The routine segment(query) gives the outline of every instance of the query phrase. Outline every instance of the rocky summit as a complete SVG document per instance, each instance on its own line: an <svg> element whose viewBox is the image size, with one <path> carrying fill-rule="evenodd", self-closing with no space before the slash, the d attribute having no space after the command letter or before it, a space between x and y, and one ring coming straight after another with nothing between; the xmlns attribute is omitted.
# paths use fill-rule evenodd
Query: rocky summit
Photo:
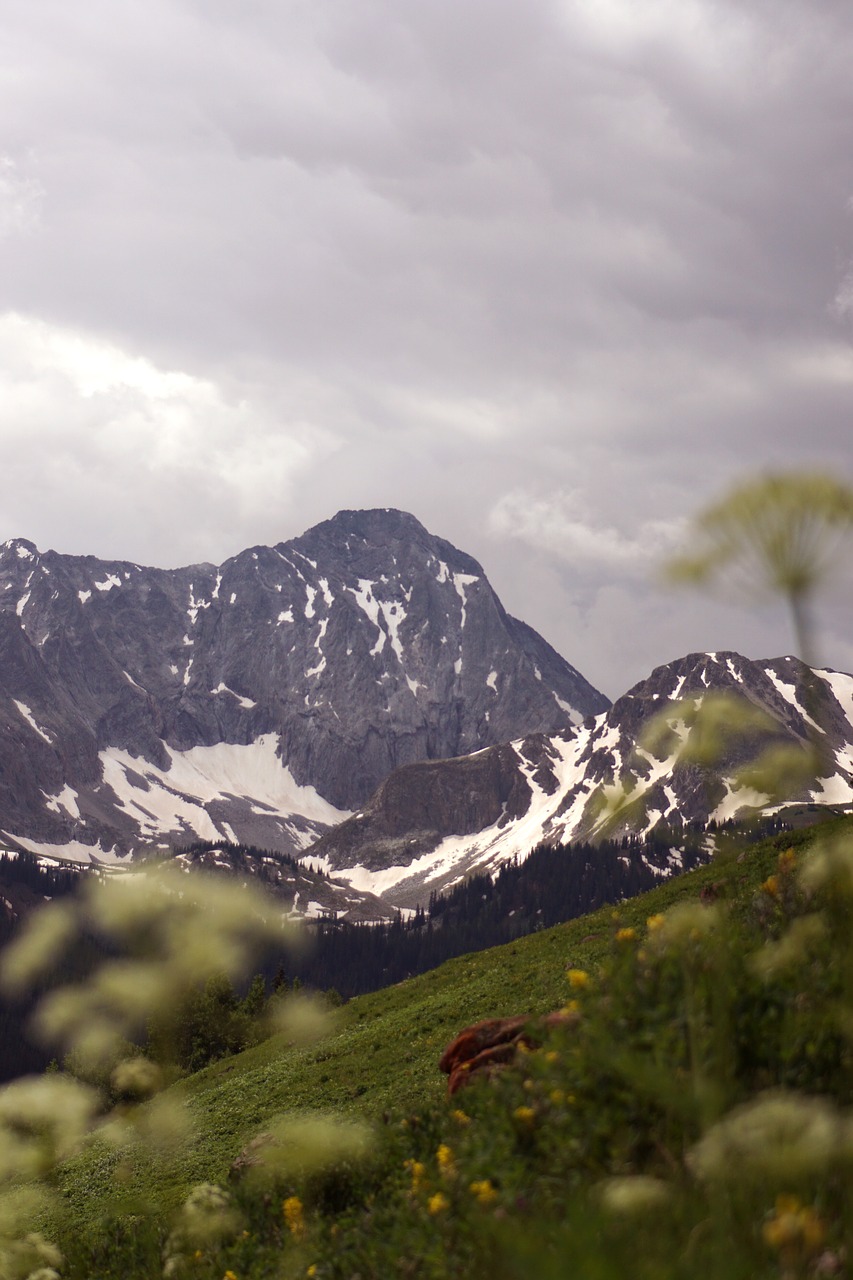
<svg viewBox="0 0 853 1280"><path fill-rule="evenodd" d="M607 708L609 702L530 628L506 613L478 563L399 510L344 511L292 541L245 550L219 566L204 564L169 570L41 551L25 540L10 540L0 550L0 839L26 849L87 861L120 857L142 845L208 840L241 841L286 852L301 851L363 804L390 773L402 766L475 752L527 735L566 732Z"/></svg>

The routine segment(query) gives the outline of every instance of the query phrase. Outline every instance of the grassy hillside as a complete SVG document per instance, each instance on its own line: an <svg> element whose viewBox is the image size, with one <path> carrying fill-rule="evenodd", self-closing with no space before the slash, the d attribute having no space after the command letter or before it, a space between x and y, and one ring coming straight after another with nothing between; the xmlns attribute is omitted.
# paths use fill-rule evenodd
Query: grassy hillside
<svg viewBox="0 0 853 1280"><path fill-rule="evenodd" d="M436 1067L442 1048L464 1025L488 1017L524 1013L544 1013L564 1005L570 995L566 974L571 968L592 972L613 953L614 909L609 906L589 916L529 936L503 947L456 959L425 975L352 1001L338 1012L335 1032L308 1048L296 1048L280 1035L236 1057L218 1063L174 1086L169 1095L186 1105L195 1131L174 1160L143 1161L132 1182L122 1184L121 1193L130 1206L135 1195L175 1205L195 1183L225 1181L232 1161L249 1140L282 1113L316 1107L375 1121L386 1115L444 1109L446 1081ZM727 880L746 901L771 873L782 847L801 847L813 839L811 830L776 837L748 849L737 862L732 856L662 884L653 891L618 907L619 928L641 930L646 920ZM92 1149L70 1163L63 1178L64 1192L76 1223L94 1223L115 1191L114 1178L118 1157L96 1142Z"/></svg>

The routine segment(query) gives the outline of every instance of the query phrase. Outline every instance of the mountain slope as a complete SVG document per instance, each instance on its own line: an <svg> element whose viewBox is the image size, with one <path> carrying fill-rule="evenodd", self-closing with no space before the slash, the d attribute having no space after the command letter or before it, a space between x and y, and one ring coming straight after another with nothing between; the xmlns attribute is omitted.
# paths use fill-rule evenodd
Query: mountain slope
<svg viewBox="0 0 853 1280"><path fill-rule="evenodd" d="M534 846L594 838L605 830L599 789L623 785L630 792L631 815L614 829L646 832L662 823L721 821L767 803L767 797L734 785L733 773L767 744L804 744L815 731L822 741L828 770L818 784L791 797L803 803L853 805L853 677L832 671L816 672L821 708L821 731L808 713L807 669L793 657L752 662L735 653L694 654L658 668L599 716L554 734L535 734L461 759L415 765L390 775L361 810L319 840L309 852L334 877L400 906L413 906L476 870L494 870L515 856L524 857ZM742 739L733 737L716 767L706 768L677 759L683 737L675 734L671 746L658 757L638 745L644 730L663 708L680 700L700 701L710 692L738 693L768 716L773 730ZM670 856L674 871L681 863L676 848Z"/></svg>
<svg viewBox="0 0 853 1280"><path fill-rule="evenodd" d="M0 830L10 840L36 851L55 847L79 859L120 855L142 841L224 839L297 852L363 802L390 771L410 762L460 754L530 732L560 729L606 707L608 702L533 631L506 614L478 563L400 511L343 512L290 542L246 550L218 567L205 564L169 571L40 551L24 540L0 547Z"/></svg>

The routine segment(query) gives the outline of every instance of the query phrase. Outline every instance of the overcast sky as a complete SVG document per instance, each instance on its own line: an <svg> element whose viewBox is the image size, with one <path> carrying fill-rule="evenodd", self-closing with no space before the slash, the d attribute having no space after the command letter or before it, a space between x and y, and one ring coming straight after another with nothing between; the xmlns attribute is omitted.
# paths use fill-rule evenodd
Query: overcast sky
<svg viewBox="0 0 853 1280"><path fill-rule="evenodd" d="M688 649L737 648L755 658L791 651L785 611L769 602L755 611L661 591L653 579L659 559L678 547L686 519L742 476L770 469L824 468L853 482L853 12L848 0L203 0L2 0L0 89L0 537L26 536L45 548L172 567L290 538L343 507L400 506L479 559L502 598L610 697ZM848 577L842 603L827 604L821 658L853 671L853 594Z"/></svg>

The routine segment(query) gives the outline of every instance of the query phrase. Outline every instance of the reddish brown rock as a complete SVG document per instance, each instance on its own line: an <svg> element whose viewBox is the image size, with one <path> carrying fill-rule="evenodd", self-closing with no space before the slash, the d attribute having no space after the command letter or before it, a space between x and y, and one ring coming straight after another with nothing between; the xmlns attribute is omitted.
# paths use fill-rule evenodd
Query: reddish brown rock
<svg viewBox="0 0 853 1280"><path fill-rule="evenodd" d="M578 1013L556 1011L538 1019L525 1015L506 1018L485 1020L464 1029L445 1049L439 1061L439 1069L449 1076L448 1095L452 1096L474 1076L482 1077L492 1074L495 1069L511 1064L515 1060L520 1044L530 1048L538 1047L547 1031L576 1025L579 1020Z"/></svg>

